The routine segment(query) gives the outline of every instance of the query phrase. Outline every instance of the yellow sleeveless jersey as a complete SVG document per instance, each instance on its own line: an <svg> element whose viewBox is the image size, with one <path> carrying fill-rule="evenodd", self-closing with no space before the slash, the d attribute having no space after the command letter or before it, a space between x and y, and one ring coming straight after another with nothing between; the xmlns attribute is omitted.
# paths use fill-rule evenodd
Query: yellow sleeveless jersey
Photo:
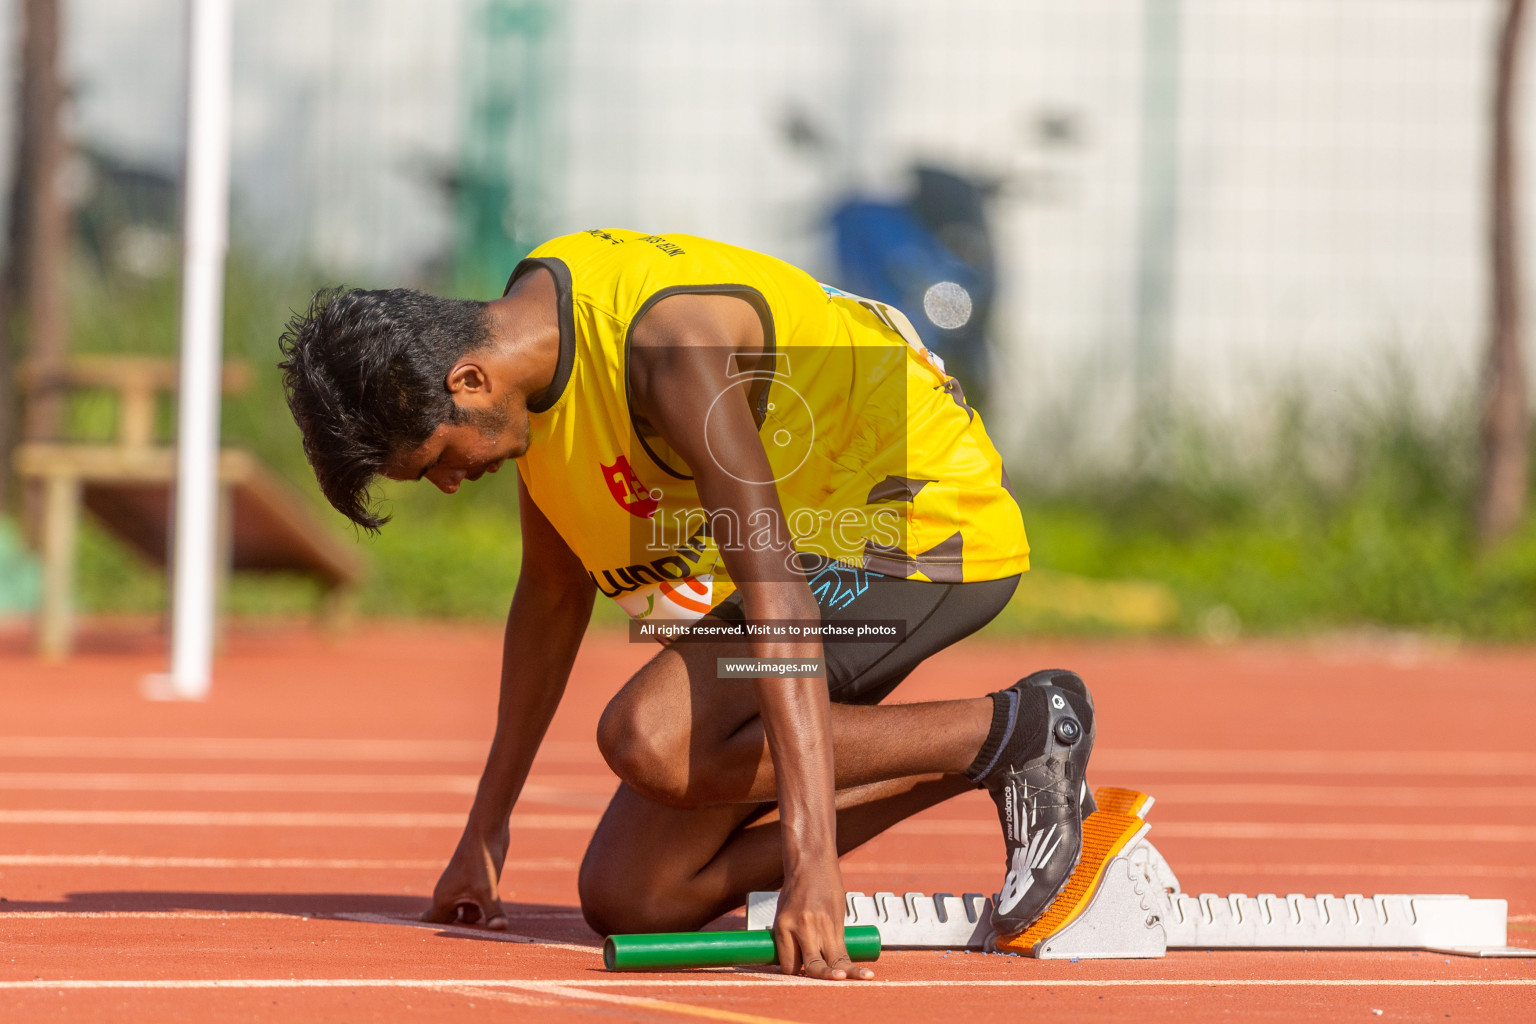
<svg viewBox="0 0 1536 1024"><path fill-rule="evenodd" d="M722 396L677 394L677 402L750 401L795 549L856 569L918 580L951 583L1000 579L1028 570L1028 548L1022 518L998 454L974 411L899 310L832 289L778 259L703 238L612 229L577 233L548 241L517 266L508 285L539 266L553 274L558 294L560 352L553 384L530 406L530 443L517 468L529 495L585 566L596 586L638 620L687 620L704 614L735 591L721 551L751 542L755 523L704 514L692 471L629 407L627 367L631 331L654 303L679 292L737 295L754 306L764 326L765 358L742 361L722 352L731 382Z"/></svg>

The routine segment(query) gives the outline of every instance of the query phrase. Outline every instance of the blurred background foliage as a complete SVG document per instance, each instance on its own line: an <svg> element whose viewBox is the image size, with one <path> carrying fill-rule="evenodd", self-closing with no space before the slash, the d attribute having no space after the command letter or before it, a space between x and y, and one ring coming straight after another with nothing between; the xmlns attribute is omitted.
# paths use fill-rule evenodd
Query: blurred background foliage
<svg viewBox="0 0 1536 1024"><path fill-rule="evenodd" d="M224 403L224 438L253 451L323 510L281 393L275 342L290 312L325 284L414 285L457 295L493 295L515 259L543 237L607 224L703 234L782 256L825 280L898 302L957 367L1010 465L1033 545L1034 569L993 631L1211 637L1383 629L1490 640L1536 640L1536 527L1529 521L1491 549L1473 538L1481 374L1489 331L1487 238L1495 43L1508 0L1350 4L1084 0L736 0L372 0L364 20L344 0L276 0L237 6L232 223L225 356L251 364L254 386ZM184 7L180 0L70 0L56 46L69 147L68 351L174 355L177 330L176 236L184 104ZM499 619L516 582L519 550L514 476L502 472L447 498L423 484L382 488L395 518L378 537L353 536L371 563L360 614ZM165 581L86 520L78 575L84 611L160 613ZM238 615L305 615L318 599L306 581L236 576L228 603ZM923 300L940 275L974 302L971 322L941 332ZM72 437L111 436L110 400L81 397L70 407ZM13 19L0 19L0 61L20 72ZM0 530L0 558L23 557L13 534ZM1523 163L1513 184L1536 189L1536 162ZM0 608L36 599L31 577ZM1521 103L1518 126L1536 129L1536 102ZM1516 210L1527 235L1536 228L1536 202ZM8 10L60 9L62 0L29 0ZM1536 290L1536 260L1514 285ZM605 601L598 620L622 621Z"/></svg>
<svg viewBox="0 0 1536 1024"><path fill-rule="evenodd" d="M1304 382L1280 391L1240 435L1214 428L1193 412L1167 414L1161 459L1123 473L1053 468L1048 480L1015 475L1033 550L1033 571L991 631L1134 635L1197 635L1220 641L1244 634L1289 634L1358 628L1427 631L1447 637L1512 641L1536 636L1536 522L1487 556L1476 556L1469 515L1475 436L1471 396L1435 413L1418 397L1409 368L1387 361L1347 400L1321 409ZM502 472L449 497L424 484L384 484L379 492L395 518L375 537L356 533L336 514L330 521L365 550L371 567L357 610L368 616L421 616L495 620L504 615L516 582L520 554L515 477ZM230 271L225 355L252 364L254 386L224 404L225 441L250 448L323 508L283 399L275 346L289 313L326 281L319 275L278 274L247 255L233 258ZM71 281L76 352L173 352L176 292L173 279L112 278L77 264ZM82 605L91 612L160 612L166 599L163 575L87 524L81 556ZM312 584L298 579L237 576L228 595L232 612L249 615L305 615L319 598ZM110 404L80 398L71 409L73 429L84 435L111 432ZM599 601L598 623L621 624L621 614Z"/></svg>

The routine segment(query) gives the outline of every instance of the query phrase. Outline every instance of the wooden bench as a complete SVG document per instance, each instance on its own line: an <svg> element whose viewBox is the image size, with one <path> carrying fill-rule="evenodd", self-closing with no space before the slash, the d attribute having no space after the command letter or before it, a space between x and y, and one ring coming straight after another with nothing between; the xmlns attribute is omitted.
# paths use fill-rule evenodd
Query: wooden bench
<svg viewBox="0 0 1536 1024"><path fill-rule="evenodd" d="M43 493L41 543L44 573L37 648L47 657L64 657L70 650L73 632L73 593L80 509L88 509L106 530L153 563L168 565L176 463L176 448L157 441L155 428L160 400L174 393L178 383L176 362L163 358L128 356L80 356L57 368L25 363L16 375L22 394L29 399L45 391L107 391L116 397L116 437L106 442L62 440L20 444L14 454L14 467L24 485L37 486ZM219 455L221 582L231 571L294 572L319 580L326 593L326 611L338 616L362 577L363 564L355 548L322 523L306 501L248 451L224 447ZM227 395L246 389L251 377L247 366L232 363L224 368L223 389Z"/></svg>

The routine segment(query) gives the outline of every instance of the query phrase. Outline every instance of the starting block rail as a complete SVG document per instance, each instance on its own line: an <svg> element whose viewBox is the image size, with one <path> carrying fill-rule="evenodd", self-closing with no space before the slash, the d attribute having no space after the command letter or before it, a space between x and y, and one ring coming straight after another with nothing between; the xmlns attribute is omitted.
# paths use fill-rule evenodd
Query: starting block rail
<svg viewBox="0 0 1536 1024"><path fill-rule="evenodd" d="M884 948L996 950L1045 959L1157 958L1170 949L1411 949L1478 957L1536 957L1536 949L1507 945L1507 900L1431 894L1309 895L1184 894L1167 862L1146 837L1152 797L1126 790L1100 789L1095 794L1099 808L1084 824L1084 855L1067 887L1037 923L1019 936L995 936L990 923L992 899L982 894L848 893L845 924L878 927ZM778 892L753 892L747 900L747 929L769 929L776 913Z"/></svg>

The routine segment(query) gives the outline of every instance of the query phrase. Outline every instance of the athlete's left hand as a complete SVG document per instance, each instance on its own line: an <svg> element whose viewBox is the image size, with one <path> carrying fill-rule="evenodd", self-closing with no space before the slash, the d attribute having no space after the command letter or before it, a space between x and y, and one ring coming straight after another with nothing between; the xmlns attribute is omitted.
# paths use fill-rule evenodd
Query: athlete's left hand
<svg viewBox="0 0 1536 1024"><path fill-rule="evenodd" d="M825 980L872 980L875 972L867 966L855 966L846 952L843 921L846 902L840 872L834 858L828 868L819 866L803 868L787 878L782 890L773 927L780 967L785 974L805 973L808 977Z"/></svg>

